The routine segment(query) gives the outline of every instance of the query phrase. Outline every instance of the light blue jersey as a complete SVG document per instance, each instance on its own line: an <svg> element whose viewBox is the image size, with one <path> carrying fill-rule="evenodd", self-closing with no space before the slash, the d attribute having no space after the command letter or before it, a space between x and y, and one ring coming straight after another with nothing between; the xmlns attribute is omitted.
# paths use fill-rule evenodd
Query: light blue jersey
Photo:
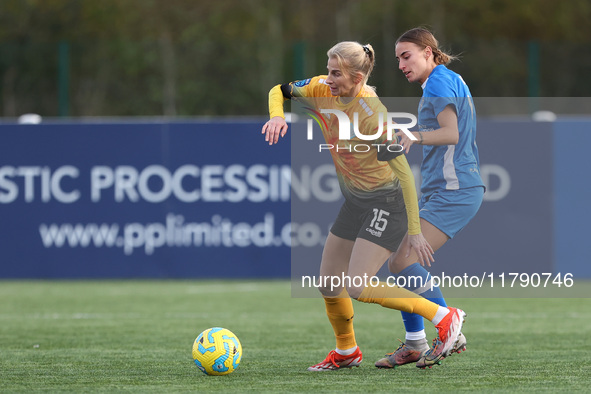
<svg viewBox="0 0 591 394"><path fill-rule="evenodd" d="M476 143L476 114L472 98L468 87L463 80L460 75L450 70L443 65L438 65L433 70L423 85L423 95L419 105L419 131L428 132L440 128L436 117L448 105L452 105L456 112L458 121L459 139L457 145L431 146L423 145L423 160L421 166L422 183L421 188L422 194L427 196L439 190L456 190L479 186L484 186L480 174L478 150Z"/></svg>

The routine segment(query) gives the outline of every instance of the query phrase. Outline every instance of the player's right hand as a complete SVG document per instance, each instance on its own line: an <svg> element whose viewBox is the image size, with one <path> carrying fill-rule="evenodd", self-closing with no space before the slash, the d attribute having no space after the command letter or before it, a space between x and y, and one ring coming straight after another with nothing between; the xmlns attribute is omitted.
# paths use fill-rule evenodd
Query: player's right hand
<svg viewBox="0 0 591 394"><path fill-rule="evenodd" d="M275 116L265 123L262 129L262 134L265 134L265 140L271 145L277 143L280 136L283 137L287 132L288 126L284 118L279 116Z"/></svg>

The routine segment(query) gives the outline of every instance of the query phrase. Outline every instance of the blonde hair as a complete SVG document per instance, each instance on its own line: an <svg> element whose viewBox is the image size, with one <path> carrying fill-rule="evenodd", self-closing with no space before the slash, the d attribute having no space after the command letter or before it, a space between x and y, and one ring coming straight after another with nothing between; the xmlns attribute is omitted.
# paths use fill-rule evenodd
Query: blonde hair
<svg viewBox="0 0 591 394"><path fill-rule="evenodd" d="M371 86L367 85L367 83L375 64L375 53L372 46L368 44L363 45L357 42L351 41L344 41L338 43L327 51L327 55L329 58L336 58L340 68L354 79L357 77L356 73L362 73L362 78L363 86L375 92L375 88Z"/></svg>
<svg viewBox="0 0 591 394"><path fill-rule="evenodd" d="M452 61L457 59L456 56L446 53L440 49L438 41L430 31L424 28L419 27L407 31L400 36L396 42L397 45L400 42L407 42L414 43L422 49L429 47L432 49L433 59L436 65L441 65L439 64L447 65Z"/></svg>

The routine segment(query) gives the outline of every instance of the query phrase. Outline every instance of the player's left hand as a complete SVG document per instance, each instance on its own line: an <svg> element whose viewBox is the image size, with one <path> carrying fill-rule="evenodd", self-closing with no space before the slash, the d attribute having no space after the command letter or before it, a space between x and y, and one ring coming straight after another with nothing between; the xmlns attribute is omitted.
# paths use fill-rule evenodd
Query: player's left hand
<svg viewBox="0 0 591 394"><path fill-rule="evenodd" d="M408 245L405 256L407 259L410 255L412 250L414 250L417 256L419 263L423 266L427 265L429 268L434 261L433 254L434 252L431 246L424 237L422 233L414 235L408 235Z"/></svg>
<svg viewBox="0 0 591 394"><path fill-rule="evenodd" d="M395 133L395 134L398 138L398 143L400 146L401 144L404 149L406 154L408 154L411 146L417 141L415 141L409 138L409 136L405 133L401 131L400 131Z"/></svg>

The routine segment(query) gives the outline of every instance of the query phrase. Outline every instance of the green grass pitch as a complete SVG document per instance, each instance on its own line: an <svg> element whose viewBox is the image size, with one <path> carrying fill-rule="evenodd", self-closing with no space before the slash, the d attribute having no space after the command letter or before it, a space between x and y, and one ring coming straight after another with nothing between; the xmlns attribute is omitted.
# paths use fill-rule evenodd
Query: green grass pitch
<svg viewBox="0 0 591 394"><path fill-rule="evenodd" d="M308 366L322 360L335 343L321 298L292 298L289 281L0 281L0 392L289 392L498 391L588 391L591 380L591 298L559 299L448 299L449 304L465 309L468 314L463 332L468 339L468 351L448 358L439 366L424 371L410 365L391 370L378 370L372 364L385 353L393 350L404 333L399 312L355 302L356 337L364 355L362 367L333 372L313 373L305 371ZM243 348L242 362L236 372L226 376L206 376L197 369L191 357L192 342L201 331L212 326L229 328L240 338ZM428 335L434 337L435 331L428 322Z"/></svg>

